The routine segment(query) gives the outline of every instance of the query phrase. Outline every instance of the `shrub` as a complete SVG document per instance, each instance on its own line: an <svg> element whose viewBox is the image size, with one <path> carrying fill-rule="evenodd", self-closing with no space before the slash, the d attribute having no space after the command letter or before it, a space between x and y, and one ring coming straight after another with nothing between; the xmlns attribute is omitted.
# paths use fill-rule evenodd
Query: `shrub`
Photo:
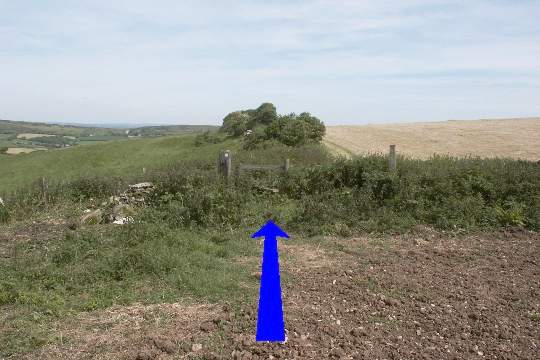
<svg viewBox="0 0 540 360"><path fill-rule="evenodd" d="M262 103L258 108L253 111L251 118L251 123L248 124L250 129L251 128L255 127L257 124L268 125L275 121L277 118L277 114L276 107L271 103Z"/></svg>
<svg viewBox="0 0 540 360"><path fill-rule="evenodd" d="M504 225L521 226L525 225L524 205L513 202L508 202L502 206L495 206L495 211L500 224Z"/></svg>
<svg viewBox="0 0 540 360"><path fill-rule="evenodd" d="M297 115L293 113L286 115L278 116L274 105L270 103L265 103L254 110L248 110L236 111L229 114L223 119L222 131L234 137L245 135L244 144L244 148L249 149L255 148L266 141L275 140L289 146L298 146L310 143L319 143L325 135L325 126L319 119L306 112ZM248 129L252 133L247 133Z"/></svg>
<svg viewBox="0 0 540 360"><path fill-rule="evenodd" d="M310 234L332 233L337 234L359 231L401 232L410 229L417 224L424 224L447 230L495 229L505 225L522 226L534 230L540 229L540 167L534 162L493 159L434 157L428 160L415 160L400 158L397 171L390 173L386 156L372 155L348 160L331 158L321 145L309 144L298 147L285 146L275 140L267 140L261 143L254 142L253 150L235 152L235 162L257 164L281 164L284 158L291 159L291 168L287 174L276 171L260 171L245 173L227 184L216 173L214 164L207 162L186 162L147 174L145 179L154 181L157 189L145 216L168 224L174 228L197 228L214 231L218 229L235 229L256 226L270 216L276 218L291 229ZM59 199L70 197L77 201L108 196L125 187L125 183L119 184L120 179L89 177L58 186L50 185L48 194L49 206ZM19 192L9 198L11 219L23 217L26 209L40 208L43 202L39 187ZM253 135L262 137L261 130L256 130ZM279 189L277 194L267 189Z"/></svg>
<svg viewBox="0 0 540 360"><path fill-rule="evenodd" d="M223 124L219 131L224 132L231 136L236 137L242 136L248 129L248 125L251 121L251 114L247 111L236 111L227 115L223 120Z"/></svg>

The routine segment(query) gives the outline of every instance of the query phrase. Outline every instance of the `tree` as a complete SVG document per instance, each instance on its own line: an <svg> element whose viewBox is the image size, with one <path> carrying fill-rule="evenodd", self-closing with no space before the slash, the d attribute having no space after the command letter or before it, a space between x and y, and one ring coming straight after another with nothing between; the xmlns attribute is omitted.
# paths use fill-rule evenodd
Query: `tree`
<svg viewBox="0 0 540 360"><path fill-rule="evenodd" d="M236 111L228 114L223 120L223 124L220 130L225 132L230 135L237 137L243 135L248 128L248 124L250 120L250 116L244 111Z"/></svg>
<svg viewBox="0 0 540 360"><path fill-rule="evenodd" d="M253 126L258 125L256 124L268 125L277 119L277 114L276 107L271 103L262 103L254 112L253 117L252 122L253 120Z"/></svg>
<svg viewBox="0 0 540 360"><path fill-rule="evenodd" d="M325 126L319 119L305 112L298 115L292 113L288 115L281 116L266 128L266 134L268 138L275 138L287 145L292 146L296 146L311 142L320 142L325 134Z"/></svg>
<svg viewBox="0 0 540 360"><path fill-rule="evenodd" d="M305 123L307 132L306 137L309 141L320 142L323 138L325 134L325 127L322 121L316 117L312 116L309 112L303 112L298 116L298 120Z"/></svg>
<svg viewBox="0 0 540 360"><path fill-rule="evenodd" d="M259 143L270 140L276 140L284 144L291 146L296 146L305 144L311 142L319 143L325 135L325 126L319 119L306 112L297 115L293 113L286 115L278 115L275 106L270 103L263 103L256 109L245 110L232 112L223 119L223 123L221 130L232 136L238 137L244 135L248 129L253 132L245 138L245 142L251 147L255 147Z"/></svg>

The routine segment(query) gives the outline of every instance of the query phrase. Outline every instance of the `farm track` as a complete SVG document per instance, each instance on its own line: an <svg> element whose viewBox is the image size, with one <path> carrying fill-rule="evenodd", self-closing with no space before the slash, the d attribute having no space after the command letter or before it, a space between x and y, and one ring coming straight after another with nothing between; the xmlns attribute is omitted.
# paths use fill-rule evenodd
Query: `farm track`
<svg viewBox="0 0 540 360"><path fill-rule="evenodd" d="M28 355L26 359L184 359L266 359L270 358L301 359L537 359L540 343L540 234L521 230L452 237L424 228L412 235L378 238L367 236L345 240L325 239L322 246L296 242L280 243L284 307L288 341L284 344L255 344L256 301L240 309L221 305L160 304L156 305L120 307L84 314L58 324L58 331L64 333L65 343L46 346L39 352Z"/></svg>

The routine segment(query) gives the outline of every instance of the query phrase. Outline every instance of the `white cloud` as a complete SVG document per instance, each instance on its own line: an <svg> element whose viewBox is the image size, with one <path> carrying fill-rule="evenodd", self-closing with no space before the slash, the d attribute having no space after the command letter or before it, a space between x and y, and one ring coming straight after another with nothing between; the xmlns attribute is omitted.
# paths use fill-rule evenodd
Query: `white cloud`
<svg viewBox="0 0 540 360"><path fill-rule="evenodd" d="M309 110L329 122L463 118L516 115L538 115L540 107L534 99L540 96L540 27L537 23L540 7L538 2L473 1L469 2L413 0L389 1L187 1L80 1L68 4L61 1L0 1L0 118L53 121L107 122L112 121L199 123L218 123L226 113L239 107L253 107L264 101L273 101L282 112Z"/></svg>

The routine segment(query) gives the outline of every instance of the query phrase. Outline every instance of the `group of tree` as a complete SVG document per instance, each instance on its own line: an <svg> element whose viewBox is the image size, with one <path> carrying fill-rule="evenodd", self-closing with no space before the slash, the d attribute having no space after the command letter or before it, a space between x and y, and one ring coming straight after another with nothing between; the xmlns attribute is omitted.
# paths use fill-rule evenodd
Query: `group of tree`
<svg viewBox="0 0 540 360"><path fill-rule="evenodd" d="M293 146L297 146L309 143L319 143L325 134L325 126L321 120L307 112L295 114L278 115L275 106L270 103L264 103L257 108L253 109L236 111L228 114L223 120L223 124L220 130L233 137L244 137L244 145L249 148L254 147L266 141L278 141L286 145Z"/></svg>

